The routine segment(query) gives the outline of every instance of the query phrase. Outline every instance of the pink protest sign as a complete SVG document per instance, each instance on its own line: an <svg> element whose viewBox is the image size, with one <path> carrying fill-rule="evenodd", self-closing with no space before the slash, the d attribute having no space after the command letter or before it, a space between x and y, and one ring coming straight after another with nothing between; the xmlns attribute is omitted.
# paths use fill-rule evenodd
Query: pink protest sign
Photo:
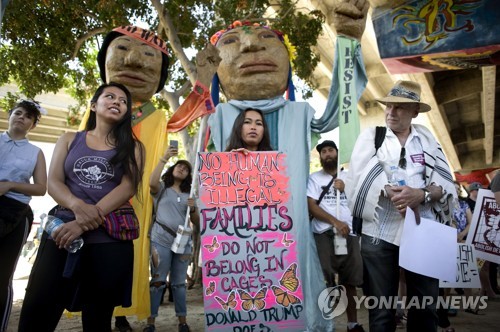
<svg viewBox="0 0 500 332"><path fill-rule="evenodd" d="M278 152L257 152L246 155L239 153L199 153L199 172L202 258L206 331L280 331L286 329L290 331L305 331L305 315L302 290L296 248L296 237L292 212L292 203L288 188L289 180L287 174L284 155Z"/></svg>

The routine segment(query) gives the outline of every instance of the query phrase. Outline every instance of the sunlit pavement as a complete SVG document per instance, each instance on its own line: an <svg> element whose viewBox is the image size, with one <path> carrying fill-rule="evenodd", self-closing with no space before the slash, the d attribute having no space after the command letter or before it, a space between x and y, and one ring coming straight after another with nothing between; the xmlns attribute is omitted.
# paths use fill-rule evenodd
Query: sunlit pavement
<svg viewBox="0 0 500 332"><path fill-rule="evenodd" d="M500 323L500 301L489 301L486 309L479 311L480 315L475 315L459 310L457 317L450 317L451 325L458 332L494 332L499 331ZM11 315L7 332L16 332L21 306L32 265L26 258L21 257L18 263L14 277L13 285L14 287L14 304ZM188 291L187 297L188 311L188 322L192 331L204 331L204 326L202 292L199 286L193 289ZM165 301L166 304L160 307L160 315L156 325L158 331L166 331L176 328L176 321L173 310L173 305ZM56 331L81 331L81 324L78 318L69 318L63 314L60 324ZM368 331L368 312L365 308L358 311L358 321L364 326L366 331ZM341 316L336 318L336 331L346 331L347 318L345 313ZM145 326L145 321L137 321L133 316L128 319L135 331L141 331ZM361 296L361 292L358 288L358 295ZM404 331L404 329L399 329L395 331ZM438 329L439 332L444 329Z"/></svg>

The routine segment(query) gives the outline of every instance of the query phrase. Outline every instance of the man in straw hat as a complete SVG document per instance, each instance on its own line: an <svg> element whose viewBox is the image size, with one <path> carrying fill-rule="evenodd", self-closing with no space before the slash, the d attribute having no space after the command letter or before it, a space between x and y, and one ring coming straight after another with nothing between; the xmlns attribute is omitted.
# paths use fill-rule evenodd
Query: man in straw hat
<svg viewBox="0 0 500 332"><path fill-rule="evenodd" d="M421 125L411 123L420 113L430 111L431 107L420 100L421 89L419 84L411 81L397 81L386 97L377 99L385 108L386 132L371 127L361 133L354 148L345 187L353 216L362 219L362 234L361 251L364 267L364 284L366 295L370 296L395 298L398 294L399 274L400 269L398 265L400 240L407 206L413 209L418 216L448 224L451 220L451 203L455 192L451 173L441 147L428 129ZM412 272L403 269L406 278L408 298L415 297L422 303L423 296L432 296L433 300L431 304L420 310L410 308L408 316L408 331L436 331L437 327L436 305L440 280ZM395 330L395 310L378 308L369 309L369 324L371 332ZM390 170L394 165L400 173L406 174L406 184L397 186L389 186ZM375 142L379 143L380 147L376 148Z"/></svg>

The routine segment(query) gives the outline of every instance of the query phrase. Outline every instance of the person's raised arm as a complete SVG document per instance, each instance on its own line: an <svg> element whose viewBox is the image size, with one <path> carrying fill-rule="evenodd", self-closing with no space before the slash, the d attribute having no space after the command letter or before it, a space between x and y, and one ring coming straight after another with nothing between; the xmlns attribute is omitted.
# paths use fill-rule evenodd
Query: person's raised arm
<svg viewBox="0 0 500 332"><path fill-rule="evenodd" d="M160 178L165 165L171 157L178 155L178 149L174 147L169 146L166 150L163 156L159 160L156 167L151 174L149 180L150 194L155 195L160 189Z"/></svg>
<svg viewBox="0 0 500 332"><path fill-rule="evenodd" d="M221 61L219 54L219 50L215 46L210 43L208 43L206 47L202 50L197 53L196 58L197 77L197 81L204 85L205 87L209 88L213 77L216 72Z"/></svg>
<svg viewBox="0 0 500 332"><path fill-rule="evenodd" d="M366 24L367 15L370 4L368 0L326 0L321 2L320 7L325 14L327 23L337 32L337 35L342 35L359 40L361 40Z"/></svg>

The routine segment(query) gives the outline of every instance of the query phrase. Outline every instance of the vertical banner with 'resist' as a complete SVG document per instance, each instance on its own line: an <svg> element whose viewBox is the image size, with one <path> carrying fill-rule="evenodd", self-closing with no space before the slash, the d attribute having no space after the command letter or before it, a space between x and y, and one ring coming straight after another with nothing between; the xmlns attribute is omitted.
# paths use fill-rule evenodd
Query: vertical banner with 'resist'
<svg viewBox="0 0 500 332"><path fill-rule="evenodd" d="M342 36L338 36L337 41L338 75L339 97L339 163L342 164L349 162L357 138L360 132L359 116L357 106L358 99L356 89L356 79L354 67L354 53L357 41Z"/></svg>

